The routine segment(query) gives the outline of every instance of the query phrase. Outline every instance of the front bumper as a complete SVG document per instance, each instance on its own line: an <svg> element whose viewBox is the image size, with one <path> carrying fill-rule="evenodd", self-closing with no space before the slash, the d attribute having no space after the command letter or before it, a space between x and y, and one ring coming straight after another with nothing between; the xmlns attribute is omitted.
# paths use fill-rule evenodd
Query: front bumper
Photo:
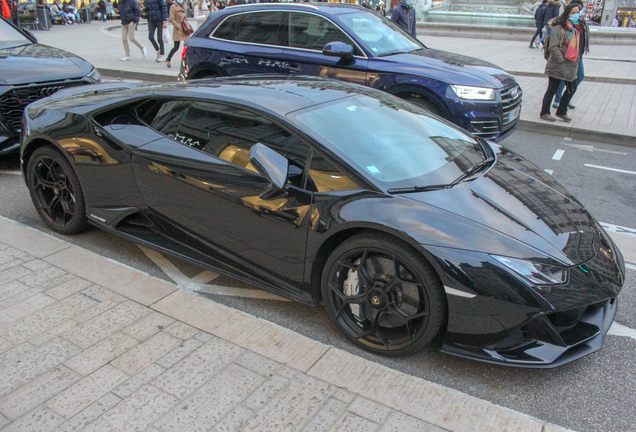
<svg viewBox="0 0 636 432"><path fill-rule="evenodd" d="M554 368L592 353L601 349L604 336L611 326L616 315L618 307L617 298L612 298L589 306L568 311L539 315L523 326L511 333L495 347L491 349L470 347L459 344L444 344L442 352L468 358L510 366L540 368Z"/></svg>

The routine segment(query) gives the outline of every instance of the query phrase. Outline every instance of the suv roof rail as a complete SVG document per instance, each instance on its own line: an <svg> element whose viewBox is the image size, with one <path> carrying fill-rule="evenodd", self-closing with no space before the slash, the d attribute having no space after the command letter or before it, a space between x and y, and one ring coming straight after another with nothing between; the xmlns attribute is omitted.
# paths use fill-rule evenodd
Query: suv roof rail
<svg viewBox="0 0 636 432"><path fill-rule="evenodd" d="M228 6L228 8L237 8L244 7L253 6L257 5L262 6L268 5L269 7L278 6L276 7L285 6L295 6L308 7L319 11L319 8L313 5L303 3L289 2L277 2L275 3L269 2L267 3L251 3Z"/></svg>

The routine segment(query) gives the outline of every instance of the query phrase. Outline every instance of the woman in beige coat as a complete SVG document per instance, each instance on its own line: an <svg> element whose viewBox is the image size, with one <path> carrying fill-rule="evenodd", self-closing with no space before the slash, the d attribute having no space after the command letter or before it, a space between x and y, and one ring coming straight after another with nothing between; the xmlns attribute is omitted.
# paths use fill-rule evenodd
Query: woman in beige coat
<svg viewBox="0 0 636 432"><path fill-rule="evenodd" d="M167 67L171 69L171 58L176 53L180 46L181 41L186 41L191 37L182 30L181 22L186 18L186 5L184 5L184 0L175 0L170 7L169 17L169 21L173 26L173 37L174 45L168 55L166 62Z"/></svg>

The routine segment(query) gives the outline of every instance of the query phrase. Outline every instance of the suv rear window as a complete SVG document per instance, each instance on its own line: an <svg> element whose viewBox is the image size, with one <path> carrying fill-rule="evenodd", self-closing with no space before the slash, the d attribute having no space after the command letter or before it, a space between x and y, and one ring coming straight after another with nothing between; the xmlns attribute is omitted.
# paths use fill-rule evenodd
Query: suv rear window
<svg viewBox="0 0 636 432"><path fill-rule="evenodd" d="M247 13L233 16L225 20L217 29L212 36L216 38L235 41L272 45L279 45L279 35L283 12L257 12L255 13Z"/></svg>

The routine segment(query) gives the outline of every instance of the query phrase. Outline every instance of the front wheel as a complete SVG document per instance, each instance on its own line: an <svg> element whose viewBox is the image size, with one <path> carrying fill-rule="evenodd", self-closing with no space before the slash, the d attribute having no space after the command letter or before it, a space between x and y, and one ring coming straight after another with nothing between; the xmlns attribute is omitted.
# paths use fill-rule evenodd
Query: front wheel
<svg viewBox="0 0 636 432"><path fill-rule="evenodd" d="M360 234L353 237L335 249L327 261L322 275L322 294L329 315L338 326L353 342L374 353L392 356L406 355L421 350L440 332L446 312L446 302L442 286L434 271L421 255L408 246L388 235Z"/></svg>
<svg viewBox="0 0 636 432"><path fill-rule="evenodd" d="M415 93L411 93L403 97L406 101L419 106L430 112L443 118L445 118L440 108L435 103L428 99L420 95Z"/></svg>
<svg viewBox="0 0 636 432"><path fill-rule="evenodd" d="M85 205L80 183L70 163L56 150L48 145L37 149L30 158L27 168L27 183L35 208L46 224L55 231L64 234L74 234L84 231L89 227L85 211Z"/></svg>

